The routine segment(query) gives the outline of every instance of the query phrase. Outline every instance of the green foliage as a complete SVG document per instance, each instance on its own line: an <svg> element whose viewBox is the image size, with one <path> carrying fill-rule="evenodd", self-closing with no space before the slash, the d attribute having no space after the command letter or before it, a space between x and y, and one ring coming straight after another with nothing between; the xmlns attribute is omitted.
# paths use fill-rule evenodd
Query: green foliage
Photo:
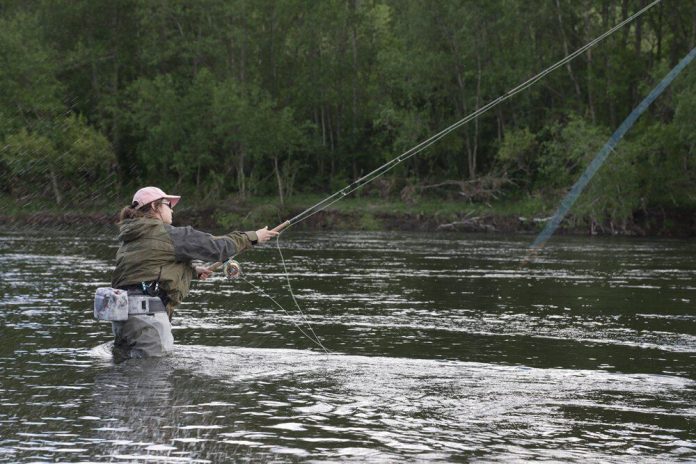
<svg viewBox="0 0 696 464"><path fill-rule="evenodd" d="M554 188L566 188L572 185L608 139L610 134L605 128L593 125L578 116L572 116L566 125L556 124L550 127L551 138L543 143L538 161L540 177L542 184Z"/></svg>
<svg viewBox="0 0 696 464"><path fill-rule="evenodd" d="M214 130L219 146L228 155L224 158L236 166L238 186L244 195L246 177L256 169L270 170L280 163L286 170L279 174L287 182L291 182L291 166L292 154L303 146L304 140L300 125L295 122L292 108L288 107L279 109L268 93L253 85L241 86L233 80L225 80L216 87L213 100ZM272 165L262 163L265 159L275 161Z"/></svg>
<svg viewBox="0 0 696 464"><path fill-rule="evenodd" d="M360 218L356 226L359 230L374 231L379 231L385 229L381 221L373 215L369 213L364 213Z"/></svg>
<svg viewBox="0 0 696 464"><path fill-rule="evenodd" d="M678 139L684 142L688 147L688 154L693 155L689 157L693 160L696 150L696 132L694 129L694 115L696 115L696 74L692 66L690 70L686 72L681 81L681 85L677 85L678 90L675 97L676 104L673 125L677 133ZM693 161L691 166L694 166Z"/></svg>
<svg viewBox="0 0 696 464"><path fill-rule="evenodd" d="M572 214L581 221L590 221L601 224L609 222L612 227L616 224L624 228L636 208L640 205L641 197L639 172L636 165L640 160L632 143L625 141L618 145L594 177L573 208ZM544 143L539 162L543 185L554 187L564 194L576 181L608 140L610 134L605 129L594 125L577 116L572 116L566 125L553 127L552 138Z"/></svg>
<svg viewBox="0 0 696 464"><path fill-rule="evenodd" d="M636 152L630 141L614 151L590 183L574 209L575 216L588 217L597 224L608 224L612 231L625 230L634 212L640 207L641 201L640 178L636 163L641 162Z"/></svg>
<svg viewBox="0 0 696 464"><path fill-rule="evenodd" d="M64 107L61 100L63 87L57 76L58 65L53 51L41 39L41 29L37 18L21 11L12 17L0 18L0 109L0 138L23 127L32 128L38 125L50 125L53 119L63 111Z"/></svg>
<svg viewBox="0 0 696 464"><path fill-rule="evenodd" d="M671 124L665 124L655 123L642 125L640 132L634 143L638 152L638 168L642 179L641 194L643 198L644 208L667 208L694 207L696 203L696 161L694 154L693 147L689 148L689 140L676 122Z"/></svg>
<svg viewBox="0 0 696 464"><path fill-rule="evenodd" d="M115 162L115 158L109 142L104 136L86 124L84 119L75 115L69 115L49 130L31 132L24 128L6 137L0 154L0 158L7 168L5 181L9 184L12 193L19 196L33 194L38 191L50 195L60 204L69 194L72 203L97 196L109 180L109 174Z"/></svg>
<svg viewBox="0 0 696 464"><path fill-rule="evenodd" d="M213 85L208 73L203 72L187 90L180 90L171 75L161 75L152 80L142 79L135 82L131 87L131 91L134 95L133 106L130 113L126 114L126 123L134 127L134 133L143 140L136 151L141 166L145 168L144 176L162 182L169 176L174 176L178 183L195 181L197 170L209 159L210 105L212 99Z"/></svg>
<svg viewBox="0 0 696 464"><path fill-rule="evenodd" d="M57 199L90 191L96 179L106 179L115 162L120 184L129 190L144 183L168 186L207 202L235 195L248 200L253 195L274 195L286 206L296 194L320 194L339 189L491 101L605 31L645 4L639 0L614 3L603 0L530 2L511 0L435 0L427 2L332 0L309 2L298 0L201 0L197 2L41 0L33 2L9 2L0 9L0 139L5 141L0 160L0 190L18 197L25 194L8 176L17 174L30 184L47 185L46 194ZM669 8L653 9L638 23L625 28L505 104L466 125L389 173L392 197L398 196L402 188L506 174L513 182L502 197L518 205L526 198L556 200L570 187L619 123L655 84L693 46L691 2L674 2ZM638 209L696 204L693 115L696 111L696 73L687 70L623 140L572 211L579 220L622 224ZM424 194L416 201L428 203Z"/></svg>
<svg viewBox="0 0 696 464"><path fill-rule="evenodd" d="M496 160L501 164L504 171L519 175L521 174L523 180L529 180L530 174L532 175L533 163L538 147L538 143L535 135L527 128L515 129L507 131L501 144L496 154Z"/></svg>

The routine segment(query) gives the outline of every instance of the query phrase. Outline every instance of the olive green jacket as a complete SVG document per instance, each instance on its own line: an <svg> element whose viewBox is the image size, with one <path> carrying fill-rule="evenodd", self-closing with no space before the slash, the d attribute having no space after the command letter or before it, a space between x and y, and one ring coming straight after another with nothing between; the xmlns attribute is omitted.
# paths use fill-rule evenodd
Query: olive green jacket
<svg viewBox="0 0 696 464"><path fill-rule="evenodd" d="M156 219L138 218L124 220L120 225L119 239L121 243L116 255L116 266L112 279L112 287L120 287L159 280L161 290L165 293L168 300L167 307L170 317L173 310L188 294L191 282L197 275L191 260L222 262L257 243L256 232L235 232L222 236L216 236L196 230L191 227L173 227Z"/></svg>

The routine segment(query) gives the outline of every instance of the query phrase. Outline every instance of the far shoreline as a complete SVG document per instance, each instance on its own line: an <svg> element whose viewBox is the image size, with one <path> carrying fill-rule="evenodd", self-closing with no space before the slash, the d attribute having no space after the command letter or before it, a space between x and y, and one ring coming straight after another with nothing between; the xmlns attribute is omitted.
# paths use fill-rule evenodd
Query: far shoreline
<svg viewBox="0 0 696 464"><path fill-rule="evenodd" d="M318 231L396 231L429 233L443 232L534 235L541 231L549 216L539 217L497 212L490 210L453 212L427 211L414 206L400 204L397 211L397 207L333 209L320 212L294 227L295 230ZM696 237L696 211L686 210L662 210L654 214L635 214L632 221L617 227L610 224L578 224L574 219L566 220L556 232L560 235L593 236L623 236L675 238ZM302 211L292 208L281 209L245 205L248 207L218 208L207 206L193 206L177 210L174 219L174 225L190 225L196 228L213 233L223 233L230 230L248 230L266 225L272 227ZM101 211L65 211L46 209L31 211L16 210L9 212L0 212L0 226L12 228L37 227L54 227L64 230L73 227L115 227L118 220L118 211L108 212L108 207Z"/></svg>

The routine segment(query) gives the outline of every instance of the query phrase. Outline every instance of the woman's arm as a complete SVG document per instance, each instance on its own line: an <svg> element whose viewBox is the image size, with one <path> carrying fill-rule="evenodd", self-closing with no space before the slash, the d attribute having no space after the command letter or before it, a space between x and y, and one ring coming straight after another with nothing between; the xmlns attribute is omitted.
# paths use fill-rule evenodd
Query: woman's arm
<svg viewBox="0 0 696 464"><path fill-rule="evenodd" d="M222 236L214 236L208 233L199 231L189 226L185 227L176 227L165 225L174 247L174 253L176 261L204 260L202 261L224 261L230 257L252 247L252 245L258 242L258 235L254 232L235 232Z"/></svg>
<svg viewBox="0 0 696 464"><path fill-rule="evenodd" d="M255 232L251 231L245 232L233 232L223 236L215 236L195 229L189 226L185 227L174 227L170 225L164 225L173 243L175 258L178 261L198 260L223 262L231 256L235 255L251 247L259 242L263 243L278 235L278 232L265 227Z"/></svg>

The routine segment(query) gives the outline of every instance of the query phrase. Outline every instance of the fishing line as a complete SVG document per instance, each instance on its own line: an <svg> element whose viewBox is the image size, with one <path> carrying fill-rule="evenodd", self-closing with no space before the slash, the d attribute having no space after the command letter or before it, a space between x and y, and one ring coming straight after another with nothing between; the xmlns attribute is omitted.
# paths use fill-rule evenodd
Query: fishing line
<svg viewBox="0 0 696 464"><path fill-rule="evenodd" d="M589 182L606 160L615 147L636 121L658 97L696 56L696 48L693 48L631 112L616 130L595 157L561 202L556 212L530 246L531 249L540 249L555 231Z"/></svg>
<svg viewBox="0 0 696 464"><path fill-rule="evenodd" d="M307 326L309 330L315 338L316 342L328 353L328 350L322 345L320 340L314 331L311 325L305 316L296 298L290 282L289 275L281 248L280 247L280 232L276 239L276 243L277 249L281 258L281 261L287 284L287 286L293 301L296 307L300 313L302 318Z"/></svg>
<svg viewBox="0 0 696 464"><path fill-rule="evenodd" d="M327 197L288 220L277 226L274 230L279 232L278 238L282 232L288 228L305 220L329 207L351 193L378 178L396 166L418 154L457 129L528 88L560 67L564 66L581 54L593 47L617 31L644 14L663 0L656 0L651 3L599 36L559 61L544 70L501 95L480 108L406 151L343 188ZM280 253L288 286L294 302L311 331L315 335L304 315L293 293L285 263L277 240L278 249ZM287 314L286 310L268 295L249 281L244 279L269 298ZM295 324L301 332L328 352L318 339L313 340ZM210 268L214 270L223 263L216 263Z"/></svg>
<svg viewBox="0 0 696 464"><path fill-rule="evenodd" d="M290 317L293 324L303 335L315 344L319 346L326 354L333 353L323 345L320 339L314 331L310 323L305 316L296 298L292 288L283 254L279 244L280 233L276 238L276 245L281 258L283 269L287 282L287 286L293 301L299 312L302 319L313 336L308 335L299 325L292 320L293 316L279 303L267 293L244 277L240 267L238 272L234 278L240 278L246 282L264 296L268 298L287 315ZM240 253L236 253L223 263L217 262L210 266L208 270L215 271L220 267L228 264Z"/></svg>
<svg viewBox="0 0 696 464"><path fill-rule="evenodd" d="M281 305L272 297L262 289L242 275L239 277L250 285L257 291L264 296L268 298L290 318L292 324L307 338L311 341L316 344L327 354L331 353L321 342L318 338L314 339L307 334L300 325L295 322L293 316ZM311 333L314 333L313 329ZM310 328L311 331L311 325Z"/></svg>
<svg viewBox="0 0 696 464"><path fill-rule="evenodd" d="M322 200L284 223L286 228L305 220L332 205L346 196L389 171L394 167L421 152L460 127L485 113L517 94L525 90L555 70L565 65L615 32L642 15L663 0L655 0L650 4L580 48L551 66L513 88L497 98L429 138L420 143L338 191Z"/></svg>

